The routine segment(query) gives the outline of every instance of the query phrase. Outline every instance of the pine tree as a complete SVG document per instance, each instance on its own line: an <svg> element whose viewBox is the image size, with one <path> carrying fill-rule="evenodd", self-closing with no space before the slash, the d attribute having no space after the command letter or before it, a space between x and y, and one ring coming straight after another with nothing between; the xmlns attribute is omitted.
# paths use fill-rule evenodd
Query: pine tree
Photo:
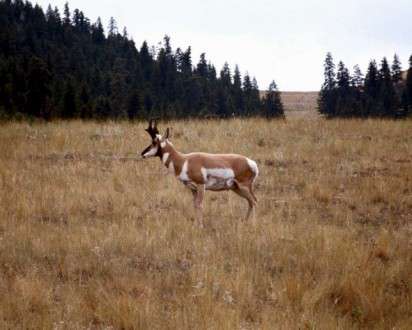
<svg viewBox="0 0 412 330"><path fill-rule="evenodd" d="M324 64L324 77L325 79L319 94L318 103L318 109L320 113L325 115L328 117L333 117L336 113L336 81L335 66L333 62L333 58L331 53L327 53L326 58Z"/></svg>
<svg viewBox="0 0 412 330"><path fill-rule="evenodd" d="M102 120L110 118L112 114L112 109L109 101L106 97L102 96L99 96L96 101L95 113L97 118Z"/></svg>
<svg viewBox="0 0 412 330"><path fill-rule="evenodd" d="M122 35L123 39L128 39L128 32L126 26L125 28L124 26Z"/></svg>
<svg viewBox="0 0 412 330"><path fill-rule="evenodd" d="M398 106L398 102L395 90L393 84L392 76L387 59L384 57L381 63L381 67L379 72L380 82L380 87L379 94L382 106L382 111L380 115L388 117L393 117L397 116Z"/></svg>
<svg viewBox="0 0 412 330"><path fill-rule="evenodd" d="M266 94L263 100L263 111L264 115L268 118L279 118L279 117L283 118L284 114L283 105L281 101L280 93L277 88L275 81L272 81Z"/></svg>
<svg viewBox="0 0 412 330"><path fill-rule="evenodd" d="M84 119L88 119L93 117L93 111L91 102L90 97L90 93L86 84L84 83L83 83L80 90L79 100L80 112L80 117Z"/></svg>
<svg viewBox="0 0 412 330"><path fill-rule="evenodd" d="M365 109L364 85L364 77L359 66L355 64L353 71L354 71L353 76L351 81L352 101L353 101L351 106L352 108L352 115L362 117L366 116Z"/></svg>
<svg viewBox="0 0 412 330"><path fill-rule="evenodd" d="M394 57L393 62L391 67L392 71L392 79L395 84L399 83L402 79L402 74L401 63L397 54L395 54Z"/></svg>
<svg viewBox="0 0 412 330"><path fill-rule="evenodd" d="M261 101L259 87L257 81L255 77L253 77L252 82L252 90L251 94L252 108L252 114L255 115L260 115L261 113L262 107L262 103Z"/></svg>
<svg viewBox="0 0 412 330"><path fill-rule="evenodd" d="M345 91L345 92L349 89L350 85L351 77L350 78L349 70L347 69L342 61L340 61L338 65L337 80L337 84L338 88Z"/></svg>
<svg viewBox="0 0 412 330"><path fill-rule="evenodd" d="M187 50L181 54L180 63L180 71L186 76L190 76L192 73L192 68L191 51L191 47L189 46Z"/></svg>
<svg viewBox="0 0 412 330"><path fill-rule="evenodd" d="M109 21L108 31L108 35L109 37L113 37L118 34L117 24L116 20L112 17L111 17Z"/></svg>
<svg viewBox="0 0 412 330"><path fill-rule="evenodd" d="M404 112L405 116L412 114L412 54L409 59L409 70L408 68L407 74L404 92L403 100L404 108Z"/></svg>
<svg viewBox="0 0 412 330"><path fill-rule="evenodd" d="M81 17L80 10L76 8L73 13L72 22L73 26L79 29L81 20Z"/></svg>
<svg viewBox="0 0 412 330"><path fill-rule="evenodd" d="M200 55L200 59L197 65L196 72L199 75L204 78L206 78L208 74L208 67L205 56L205 53L203 53Z"/></svg>
<svg viewBox="0 0 412 330"><path fill-rule="evenodd" d="M350 76L349 71L341 60L338 65L337 80L337 88L336 92L337 96L335 115L340 116L347 117L353 115L353 95L351 90L350 85L352 79Z"/></svg>
<svg viewBox="0 0 412 330"><path fill-rule="evenodd" d="M153 58L149 51L148 45L146 41L144 41L141 46L139 54L140 62L140 66L142 67L143 73L143 77L147 83L148 82L151 81L153 69Z"/></svg>
<svg viewBox="0 0 412 330"><path fill-rule="evenodd" d="M134 91L130 94L128 102L127 109L128 118L132 120L142 116L141 111L141 103L139 93L136 89L135 91Z"/></svg>
<svg viewBox="0 0 412 330"><path fill-rule="evenodd" d="M63 104L63 108L62 117L66 119L76 118L77 114L77 105L75 91L74 84L69 80L66 85L64 93Z"/></svg>
<svg viewBox="0 0 412 330"><path fill-rule="evenodd" d="M334 89L336 85L336 81L335 66L333 62L333 58L331 53L327 53L324 66L325 71L324 72L325 81L323 87L324 85L324 89L328 90L332 90Z"/></svg>
<svg viewBox="0 0 412 330"><path fill-rule="evenodd" d="M253 114L253 88L251 80L249 75L246 71L243 81L243 86L244 104L245 108L244 111L244 115L249 116Z"/></svg>
<svg viewBox="0 0 412 330"><path fill-rule="evenodd" d="M54 9L54 13L55 19L56 19L58 24L60 25L62 21L61 18L60 12L57 6L56 5Z"/></svg>
<svg viewBox="0 0 412 330"><path fill-rule="evenodd" d="M365 92L365 105L364 116L376 116L381 115L382 110L378 100L380 88L380 79L378 70L377 65L375 60L371 60L369 64L367 72L365 78L364 88Z"/></svg>
<svg viewBox="0 0 412 330"><path fill-rule="evenodd" d="M369 64L366 76L365 77L365 92L370 96L373 98L377 98L379 91L379 75L377 65L375 60L372 60Z"/></svg>
<svg viewBox="0 0 412 330"><path fill-rule="evenodd" d="M28 88L26 105L27 107L26 111L30 115L39 117L43 116L46 111L46 106L48 98L50 95L50 87L51 75L44 61L36 57L31 57L29 64L29 72L27 78L27 88Z"/></svg>
<svg viewBox="0 0 412 330"><path fill-rule="evenodd" d="M104 30L100 17L98 17L96 22L92 27L92 38L94 42L98 44L102 44L103 43L105 39Z"/></svg>
<svg viewBox="0 0 412 330"><path fill-rule="evenodd" d="M64 16L63 23L66 25L70 25L71 23L71 15L68 2L66 2L64 6Z"/></svg>
<svg viewBox="0 0 412 330"><path fill-rule="evenodd" d="M233 78L233 97L235 110L235 114L240 116L244 115L244 101L242 87L242 81L240 71L238 65L236 65L235 68Z"/></svg>
<svg viewBox="0 0 412 330"><path fill-rule="evenodd" d="M230 88L232 82L231 73L229 66L227 62L225 62L222 69L220 73L220 79L224 87L229 88Z"/></svg>
<svg viewBox="0 0 412 330"><path fill-rule="evenodd" d="M364 82L364 77L359 65L355 65L353 69L353 75L351 83L351 85L357 89L359 89L363 86Z"/></svg>

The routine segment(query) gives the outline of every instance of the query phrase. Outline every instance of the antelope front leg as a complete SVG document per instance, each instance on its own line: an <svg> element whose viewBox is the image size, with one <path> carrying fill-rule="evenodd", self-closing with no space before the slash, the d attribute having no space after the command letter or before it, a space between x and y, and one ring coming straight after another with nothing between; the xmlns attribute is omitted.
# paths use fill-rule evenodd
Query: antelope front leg
<svg viewBox="0 0 412 330"><path fill-rule="evenodd" d="M195 192L193 192L194 201L194 205L196 213L196 216L200 227L202 228L204 227L203 220L203 202L205 191L205 185L203 184L199 184L201 185L197 185L197 188Z"/></svg>

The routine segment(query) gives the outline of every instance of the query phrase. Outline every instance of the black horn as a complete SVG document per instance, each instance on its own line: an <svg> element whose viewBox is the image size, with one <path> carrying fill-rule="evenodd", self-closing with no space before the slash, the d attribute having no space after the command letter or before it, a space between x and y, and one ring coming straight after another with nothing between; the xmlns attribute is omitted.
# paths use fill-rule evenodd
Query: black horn
<svg viewBox="0 0 412 330"><path fill-rule="evenodd" d="M160 133L159 132L157 128L157 123L156 119L150 119L149 122L149 127L146 129L145 129L151 137L153 139L155 139L156 135ZM154 122L154 126L153 124Z"/></svg>

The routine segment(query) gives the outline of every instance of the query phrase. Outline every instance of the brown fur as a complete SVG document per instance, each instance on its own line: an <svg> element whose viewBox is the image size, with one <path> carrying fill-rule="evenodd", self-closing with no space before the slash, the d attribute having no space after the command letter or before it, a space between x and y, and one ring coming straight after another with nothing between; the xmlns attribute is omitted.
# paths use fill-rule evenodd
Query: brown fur
<svg viewBox="0 0 412 330"><path fill-rule="evenodd" d="M199 152L184 154L179 152L169 142L162 150L162 154L169 153L169 157L165 165L167 168L172 160L175 170L175 176L180 176L184 162L188 159L188 175L191 180L198 184L205 184L201 169L202 167L207 168L231 168L234 172L236 181L240 183L248 184L252 182L255 175L253 171L250 169L245 156L234 154L214 154Z"/></svg>

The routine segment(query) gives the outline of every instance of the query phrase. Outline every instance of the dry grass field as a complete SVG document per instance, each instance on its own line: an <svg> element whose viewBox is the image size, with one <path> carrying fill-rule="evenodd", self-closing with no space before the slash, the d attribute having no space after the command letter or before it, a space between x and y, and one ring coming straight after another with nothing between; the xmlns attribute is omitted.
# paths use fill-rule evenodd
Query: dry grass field
<svg viewBox="0 0 412 330"><path fill-rule="evenodd" d="M190 194L175 178L168 176L158 159L122 161L116 158L138 153L150 143L142 123L101 123L59 122L46 124L6 123L0 126L0 329L354 329L412 329L412 121L305 120L294 118L285 121L246 120L171 122L174 145L182 151L236 152L244 154L258 161L260 172L256 190L259 201L255 223L241 221L248 205L233 193L206 193L205 212L206 229L199 229L196 224Z"/></svg>

